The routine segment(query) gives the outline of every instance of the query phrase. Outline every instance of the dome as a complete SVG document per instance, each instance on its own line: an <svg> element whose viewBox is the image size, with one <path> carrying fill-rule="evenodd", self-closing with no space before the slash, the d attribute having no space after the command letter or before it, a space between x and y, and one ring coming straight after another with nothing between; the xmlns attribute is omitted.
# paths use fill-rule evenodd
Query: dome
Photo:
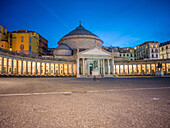
<svg viewBox="0 0 170 128"><path fill-rule="evenodd" d="M87 30L80 24L76 29L70 32L66 35L62 37L58 43L58 45L63 44L64 44L70 47L73 51L77 49L77 48L82 49L88 49L93 48L97 46L101 48L102 48L103 41L97 36L91 32Z"/></svg>
<svg viewBox="0 0 170 128"><path fill-rule="evenodd" d="M81 27L81 23L80 26L77 27L77 28L66 35L64 37L75 35L89 35L97 37L99 36L97 36L91 32L87 30L82 26Z"/></svg>
<svg viewBox="0 0 170 128"><path fill-rule="evenodd" d="M72 50L70 49L71 48L64 44L62 44L58 46L53 52L54 55L72 55Z"/></svg>
<svg viewBox="0 0 170 128"><path fill-rule="evenodd" d="M59 49L64 49L71 50L69 46L68 48L68 46L64 44L60 44L56 49L56 50Z"/></svg>

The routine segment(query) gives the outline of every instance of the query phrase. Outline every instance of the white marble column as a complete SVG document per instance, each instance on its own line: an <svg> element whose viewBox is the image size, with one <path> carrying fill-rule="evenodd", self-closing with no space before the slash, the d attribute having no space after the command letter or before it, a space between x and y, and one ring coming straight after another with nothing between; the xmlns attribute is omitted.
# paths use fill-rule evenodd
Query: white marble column
<svg viewBox="0 0 170 128"><path fill-rule="evenodd" d="M85 58L83 58L83 74L85 77Z"/></svg>
<svg viewBox="0 0 170 128"><path fill-rule="evenodd" d="M119 75L121 75L121 67L119 63Z"/></svg>
<svg viewBox="0 0 170 128"><path fill-rule="evenodd" d="M63 76L65 76L64 71L64 63L62 67L63 69L62 68L63 71Z"/></svg>
<svg viewBox="0 0 170 128"><path fill-rule="evenodd" d="M79 76L79 56L77 59L77 76Z"/></svg>
<svg viewBox="0 0 170 128"><path fill-rule="evenodd" d="M16 64L17 62L16 67L17 73L16 73L18 76L18 58L16 61Z"/></svg>
<svg viewBox="0 0 170 128"><path fill-rule="evenodd" d="M55 67L56 69L55 64L54 62L54 75L55 76L56 76L56 72L55 71L56 71Z"/></svg>
<svg viewBox="0 0 170 128"><path fill-rule="evenodd" d="M98 58L98 72L100 75L100 60Z"/></svg>
<svg viewBox="0 0 170 128"><path fill-rule="evenodd" d="M49 76L51 76L51 63L49 63Z"/></svg>
<svg viewBox="0 0 170 128"><path fill-rule="evenodd" d="M21 75L23 75L23 60L21 60Z"/></svg>
<svg viewBox="0 0 170 128"><path fill-rule="evenodd" d="M37 77L37 71L38 73L37 68L37 62L35 62L35 74Z"/></svg>
<svg viewBox="0 0 170 128"><path fill-rule="evenodd" d="M60 76L60 64L58 64L58 74L56 75Z"/></svg>
<svg viewBox="0 0 170 128"><path fill-rule="evenodd" d="M112 73L114 76L116 69L116 65L115 65L114 64L114 60L112 58L111 62L112 60ZM115 67L115 71L114 69L114 65Z"/></svg>
<svg viewBox="0 0 170 128"><path fill-rule="evenodd" d="M28 61L26 61L26 75L28 75Z"/></svg>
<svg viewBox="0 0 170 128"><path fill-rule="evenodd" d="M90 75L90 70L89 61L89 57L87 61L88 61L87 67L88 65L87 69L87 71L88 69L87 74Z"/></svg>
<svg viewBox="0 0 170 128"><path fill-rule="evenodd" d="M103 75L105 75L105 60L103 58Z"/></svg>
<svg viewBox="0 0 170 128"><path fill-rule="evenodd" d="M7 57L7 73L5 74L9 75L8 72L9 63L9 59Z"/></svg>
<svg viewBox="0 0 170 128"><path fill-rule="evenodd" d="M123 63L123 73L125 76L125 65Z"/></svg>
<svg viewBox="0 0 170 128"><path fill-rule="evenodd" d="M128 76L129 74L129 64L127 65L128 67Z"/></svg>
<svg viewBox="0 0 170 128"><path fill-rule="evenodd" d="M40 62L40 77L42 74L42 62Z"/></svg>
<svg viewBox="0 0 170 128"><path fill-rule="evenodd" d="M67 64L67 76L69 76L69 64Z"/></svg>
<svg viewBox="0 0 170 128"><path fill-rule="evenodd" d="M108 58L107 61L108 66L107 64L108 70L107 74L110 75L110 62Z"/></svg>
<svg viewBox="0 0 170 128"><path fill-rule="evenodd" d="M11 59L11 64L12 62L11 66L12 64L11 71L12 69L11 73L13 76L13 59Z"/></svg>

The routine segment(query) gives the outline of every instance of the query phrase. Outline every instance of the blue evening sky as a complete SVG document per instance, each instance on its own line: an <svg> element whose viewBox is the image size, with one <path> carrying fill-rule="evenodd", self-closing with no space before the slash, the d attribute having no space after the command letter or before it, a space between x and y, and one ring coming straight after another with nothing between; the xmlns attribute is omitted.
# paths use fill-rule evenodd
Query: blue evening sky
<svg viewBox="0 0 170 128"><path fill-rule="evenodd" d="M36 31L44 37L49 41L49 47L53 48L57 47L57 42L65 35L74 29L79 25L79 21L82 20L82 25L88 30L100 37L104 42L104 46L133 47L142 43L146 41L155 41L162 42L170 40L170 0L1 0L1 4L0 13L1 15L0 24L5 27L10 31L22 29L27 30Z"/></svg>

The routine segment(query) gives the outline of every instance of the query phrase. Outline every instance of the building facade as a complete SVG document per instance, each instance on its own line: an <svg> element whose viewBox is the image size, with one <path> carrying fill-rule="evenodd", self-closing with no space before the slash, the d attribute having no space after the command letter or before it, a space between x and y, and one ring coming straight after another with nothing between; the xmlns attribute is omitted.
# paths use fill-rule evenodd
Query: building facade
<svg viewBox="0 0 170 128"><path fill-rule="evenodd" d="M1 25L0 26L0 48L7 49L5 50L10 50L10 44L8 40L7 33L7 29Z"/></svg>
<svg viewBox="0 0 170 128"><path fill-rule="evenodd" d="M149 42L146 42L142 44L137 46L135 56L136 61L137 60L144 59L151 59L149 60L155 59L159 59L160 58L159 53L159 43L157 42L151 41L147 41Z"/></svg>
<svg viewBox="0 0 170 128"><path fill-rule="evenodd" d="M124 59L124 57L120 57L119 47L103 48L103 41L97 36L84 28L80 25L74 30L69 33L63 37L61 39L58 43L58 47L53 51L53 55L36 56L32 56L18 53L6 50L0 48L0 75L25 76L69 76L86 77L90 77L96 75L103 77L113 77L116 75L156 75L156 71L163 71L165 75L170 74L170 59L159 59L159 57L152 57L152 55L155 51L155 50L159 48L156 43L147 43L140 46L142 51L140 54L149 52L146 57L151 57L151 59L139 60L131 60L128 58ZM18 37L21 42L25 40L24 39L29 37L22 38L22 34ZM162 68L158 68L158 63L162 63ZM125 48L126 52L131 49ZM130 58L132 53L127 53L130 54ZM132 50L128 52L133 52Z"/></svg>
<svg viewBox="0 0 170 128"><path fill-rule="evenodd" d="M162 43L160 45L160 58L163 59L169 59L170 57L170 41L166 41L168 42Z"/></svg>

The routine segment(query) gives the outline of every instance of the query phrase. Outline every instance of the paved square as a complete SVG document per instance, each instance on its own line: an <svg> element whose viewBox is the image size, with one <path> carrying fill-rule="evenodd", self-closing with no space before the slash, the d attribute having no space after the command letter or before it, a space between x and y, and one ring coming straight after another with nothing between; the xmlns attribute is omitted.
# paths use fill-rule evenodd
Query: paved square
<svg viewBox="0 0 170 128"><path fill-rule="evenodd" d="M146 77L136 78L104 78L99 81L94 81L91 79L81 78L83 79L73 78L0 78L0 127L6 128L7 127L22 127L30 128L34 127L67 128L69 127L74 128L87 128L96 127L106 128L145 127L170 128L170 78Z"/></svg>

